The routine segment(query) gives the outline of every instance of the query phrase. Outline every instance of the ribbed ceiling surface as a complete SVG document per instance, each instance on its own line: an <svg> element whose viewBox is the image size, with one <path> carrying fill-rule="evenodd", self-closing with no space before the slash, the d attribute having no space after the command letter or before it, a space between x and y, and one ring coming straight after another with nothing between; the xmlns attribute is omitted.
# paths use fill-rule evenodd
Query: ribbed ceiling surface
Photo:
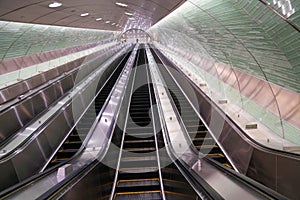
<svg viewBox="0 0 300 200"><path fill-rule="evenodd" d="M300 1L283 1L290 2L293 11L291 15L281 7L277 9L277 13L258 0L241 1L233 0L189 0L173 13L162 20L150 29L152 33L160 42L178 49L184 52L190 51L200 56L211 57L221 63L225 63L233 67L260 78L274 83L298 92L300 91L300 33L296 30L300 28ZM274 8L278 8L278 1L269 1L266 3ZM287 21L293 24L296 28L292 27Z"/></svg>
<svg viewBox="0 0 300 200"><path fill-rule="evenodd" d="M63 26L85 28L90 28L106 30L122 30L132 28L139 28L146 29L157 22L185 1L186 0L126 0L122 1L104 0L59 0L55 2L63 3L60 7L54 8L50 8L49 5L55 1L26 0L0 0L0 20L32 23ZM128 5L125 7L116 5L117 2ZM85 13L90 13L86 16L79 16Z"/></svg>

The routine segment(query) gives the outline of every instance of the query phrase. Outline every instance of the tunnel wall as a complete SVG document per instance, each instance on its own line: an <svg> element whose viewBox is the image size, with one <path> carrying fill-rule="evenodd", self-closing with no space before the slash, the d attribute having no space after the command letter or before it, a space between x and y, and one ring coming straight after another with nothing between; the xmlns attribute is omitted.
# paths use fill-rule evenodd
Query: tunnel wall
<svg viewBox="0 0 300 200"><path fill-rule="evenodd" d="M0 41L0 60L34 54L70 47L81 45L85 45L89 43L93 43L108 39L113 37L113 31L106 31L87 29L74 28L54 26L23 23L0 21L0 32L1 36Z"/></svg>
<svg viewBox="0 0 300 200"><path fill-rule="evenodd" d="M89 60L86 56L103 49L110 48L117 44L114 41L114 32L88 29L84 29L33 24L10 22L0 21L0 35L1 33L0 44L1 49L0 54L0 87L6 87L6 86L48 70L71 62L79 58L86 57L85 62Z"/></svg>
<svg viewBox="0 0 300 200"><path fill-rule="evenodd" d="M300 64L300 35L296 28L300 26L298 9L287 19L296 27L293 27L260 1L249 1L219 0L215 1L207 0L190 0L151 28L149 31L156 41L156 46L167 51L169 56L191 71L208 84L212 91L218 91L218 99L227 99L249 113L257 120L281 137L300 146L300 129L298 121L300 120L299 96L300 86L299 76ZM299 2L290 1L295 8L300 7ZM275 8L277 5L269 4Z"/></svg>

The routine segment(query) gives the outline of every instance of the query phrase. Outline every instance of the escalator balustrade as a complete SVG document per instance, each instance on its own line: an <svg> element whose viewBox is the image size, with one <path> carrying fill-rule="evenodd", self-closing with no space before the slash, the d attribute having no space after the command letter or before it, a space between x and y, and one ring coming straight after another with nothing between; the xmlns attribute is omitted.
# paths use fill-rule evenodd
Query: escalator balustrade
<svg viewBox="0 0 300 200"><path fill-rule="evenodd" d="M144 85L136 90L131 97L131 102L129 110L129 114L132 120L129 120L126 127L126 131L124 140L122 156L121 157L117 183L114 196L114 199L161 199L161 187L160 187L157 158L155 150L156 150L154 136L154 131L153 127L150 123L150 116L151 112L150 107L149 89L148 85ZM137 76L140 78L144 77L146 72L142 70L137 69Z"/></svg>
<svg viewBox="0 0 300 200"><path fill-rule="evenodd" d="M130 55L130 53L128 53L114 72L110 78L106 83L97 96L94 103L94 107L90 106L85 113L76 126L72 131L66 140L51 161L48 166L49 167L56 165L69 159L78 152L84 140L93 124L96 117L98 115L102 108L113 87L116 82Z"/></svg>
<svg viewBox="0 0 300 200"><path fill-rule="evenodd" d="M232 169L232 166L226 157L222 150L218 145L202 121L195 112L191 105L170 75L164 67L161 67L160 70L166 83L172 98L180 115L188 133L196 149L208 157L219 162L220 163L225 166ZM152 49L153 55L157 63L163 65L161 61Z"/></svg>

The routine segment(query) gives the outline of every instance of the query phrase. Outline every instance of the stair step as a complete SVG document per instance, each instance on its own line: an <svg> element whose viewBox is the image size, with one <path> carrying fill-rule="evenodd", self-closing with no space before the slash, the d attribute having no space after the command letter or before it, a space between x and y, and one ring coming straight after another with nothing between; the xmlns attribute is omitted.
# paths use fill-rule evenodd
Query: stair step
<svg viewBox="0 0 300 200"><path fill-rule="evenodd" d="M120 168L135 168L140 167L138 168L143 167L153 167L157 166L157 161L155 160L146 160L140 161L142 160L134 161L126 161L122 160L122 162L120 164Z"/></svg>
<svg viewBox="0 0 300 200"><path fill-rule="evenodd" d="M127 192L121 193L116 193L114 199L119 200L130 200L137 199L135 200L142 199L160 200L161 200L161 191L159 190L155 190L157 191L146 191L142 192L128 193Z"/></svg>
<svg viewBox="0 0 300 200"><path fill-rule="evenodd" d="M158 167L156 166L151 166L149 167L135 167L125 168L121 168L119 169L119 173L144 173L153 172L158 170Z"/></svg>
<svg viewBox="0 0 300 200"><path fill-rule="evenodd" d="M158 186L159 189L160 185L159 178L146 179L146 178L144 179L139 179L123 180L119 180L117 183L117 187L123 188L122 187L127 189L127 191L131 191L135 188L130 188L133 187L150 186ZM139 188L136 188L135 190L139 190ZM153 189L152 187L151 189ZM120 191L119 189L118 191Z"/></svg>

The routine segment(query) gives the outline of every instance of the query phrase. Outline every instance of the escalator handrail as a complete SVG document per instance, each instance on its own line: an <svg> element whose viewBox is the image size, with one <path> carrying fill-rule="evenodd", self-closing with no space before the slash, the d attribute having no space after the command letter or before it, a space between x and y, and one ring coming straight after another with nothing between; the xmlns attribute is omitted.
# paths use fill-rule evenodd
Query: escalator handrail
<svg viewBox="0 0 300 200"><path fill-rule="evenodd" d="M53 187L38 198L39 199L43 200L44 199L48 199L60 190L65 187L72 182L75 178L79 177L83 174L86 174L91 170L98 164L99 164L104 157L111 143L111 140L113 136L115 125L116 127L117 120L115 119L118 119L114 117L113 119L114 121L112 131L111 130L110 135L109 139L107 143L105 143L107 147L105 148L105 152L104 150L101 154L103 154L98 156L102 158L100 158L96 159L90 163L87 164L82 168L78 170L71 173L70 175L60 182ZM123 96L120 101L122 101L124 97L124 94ZM120 111L121 107L120 105L118 112ZM114 90L116 85L116 83L114 87L112 90ZM115 115L118 116L118 113ZM120 75L119 79L121 77Z"/></svg>
<svg viewBox="0 0 300 200"><path fill-rule="evenodd" d="M79 66L66 73L62 74L62 75L43 84L36 88L28 94L23 94L24 97L20 98L19 97L19 101L11 103L10 105L1 105L5 107L0 109L0 115L2 115L11 110L27 102L28 101L34 101L34 98L36 98L38 94L43 92L51 88L55 88L56 84L60 83L66 79L73 76L75 74L79 71L82 66L82 65ZM75 87L84 81L84 78L88 77L91 74L98 69L95 69L92 71L75 84L75 82L73 79L73 87L64 92L63 94L53 101L50 104L37 114L33 116L31 120L24 125L18 130L11 134L3 140L0 141L0 146L3 146L9 143L13 140L16 135L24 130L36 119L49 111L53 105L54 105L62 99L69 95L74 87ZM95 61L93 60L86 63L88 66L89 62Z"/></svg>
<svg viewBox="0 0 300 200"><path fill-rule="evenodd" d="M198 176L194 175L191 174L192 171L187 168L189 168L181 158L177 158L176 155L175 151L172 146L173 145L167 145L167 144L171 144L171 139L170 141L168 130L166 129L165 120L162 120L162 117L160 117L161 121L161 124L165 124L162 127L163 136L165 141L164 142L166 145L165 146L167 150L168 154L173 162L178 166L178 168L186 172L188 171L190 173L182 173L182 174L186 179L189 183L194 182L191 184L197 187L193 189L195 189L199 190L199 188L201 188L205 191L205 195L211 199L223 199L211 186L207 184L205 180ZM190 174L192 175L188 178L185 176L188 176ZM158 109L159 111L159 113L161 113L160 109ZM160 116L164 116L161 114L160 114ZM202 192L198 192L196 193L200 193Z"/></svg>
<svg viewBox="0 0 300 200"><path fill-rule="evenodd" d="M41 132L47 127L49 123L53 122L58 115L63 112L65 108L66 108L72 103L73 99L71 98L65 102L65 103L62 108L56 111L48 118L44 121L43 122L33 133L15 147L14 150L12 150L4 155L0 157L0 163L5 161L15 154L16 150L16 149L20 149L22 147L26 144L29 143L34 140L33 136L37 134L35 133L39 133ZM79 96L79 94L77 94L73 97L75 98ZM82 113L79 118L78 121L83 115ZM83 83L85 81L80 81L80 83ZM72 129L76 126L74 125L73 127L72 125ZM87 87L86 85L85 87L81 89L83 89Z"/></svg>
<svg viewBox="0 0 300 200"><path fill-rule="evenodd" d="M154 87L154 93L156 98L158 109L159 116L162 129L163 137L165 146L168 154L173 162L178 168L181 173L186 179L190 184L196 192L197 194L201 194L200 190L204 192L206 197L212 200L219 199L225 199L219 195L205 180L198 176L191 170L189 168L184 161L176 156L177 155L175 151L172 146L172 143L170 139L168 131L166 126L166 122L163 116L162 111L160 100L156 87ZM167 89L166 92L168 92Z"/></svg>
<svg viewBox="0 0 300 200"><path fill-rule="evenodd" d="M103 89L110 80L113 75L120 66L128 54L127 52L125 55L114 70L111 74L107 79L103 85L99 90L95 96L88 105L87 107L81 116L79 120L75 123L73 127L66 136L65 138L54 152L52 156L50 157L48 162L45 165L41 171L43 171L46 167L51 161L53 157L54 157L61 147L65 142L68 138L72 131L80 121L80 120L84 115L86 112L93 104L96 100L97 97L99 96ZM109 93L101 109L95 119L95 120L92 125L80 148L78 150L72 157L76 157L85 147L85 146L92 134L95 129L98 122L104 110L108 103L108 98L109 100L112 94L113 90L113 88ZM61 163L64 164L68 162L70 160L66 160ZM116 81L116 83L119 79L119 76ZM120 74L122 74L123 69Z"/></svg>
<svg viewBox="0 0 300 200"><path fill-rule="evenodd" d="M155 142L155 146L157 159L159 178L160 186L162 195L162 199L165 200L167 199L166 196L164 188L163 179L162 177L161 166L159 151L159 148L158 141L156 133L157 133L154 113L153 106L151 106L151 113L153 124L154 134ZM152 100L152 98L156 98L154 97L156 96L152 97L151 89L150 84L152 81L149 69L149 63L146 52L145 53L145 57L144 55L146 61L145 62L147 66L146 70L147 74L147 78L149 95L150 105L154 105L154 103Z"/></svg>
<svg viewBox="0 0 300 200"><path fill-rule="evenodd" d="M289 157L300 160L300 154L298 154L291 152L284 151L265 146L252 138L247 134L244 131L232 118L221 109L220 110L219 106L198 87L196 86L194 82L189 79L186 74L182 73L182 74L190 84L194 86L193 88L197 90L205 100L209 102L216 110L217 111L223 115L221 116L225 116L224 119L225 120L230 124L233 129L237 131L238 134L242 137L246 137L245 141L249 143L252 146L254 146L259 149L265 152L281 155L287 157ZM171 61L161 53L157 48L157 51L159 51L159 54L164 56L164 58L169 61L168 62L172 64L175 69L180 71L180 69Z"/></svg>
<svg viewBox="0 0 300 200"><path fill-rule="evenodd" d="M114 130L116 126L117 120L115 119L118 119L114 117L113 119L114 121L112 129L110 133L110 138L109 136L108 142L105 143L106 147L104 151L103 151L97 156L102 157L97 159L96 159L90 163L85 164L84 167L77 170L73 172L67 177L63 180L47 191L42 195L39 197L37 198L40 199L48 199L55 195L57 192L62 190L63 188L68 187L69 184L76 178L84 178L80 175L86 174L91 170L98 164L101 162L109 148L109 147L111 144L111 138L112 140ZM116 115L117 117L121 108L121 107L120 105L117 113ZM122 103L124 96L124 94L123 96L120 100ZM114 90L117 84L115 84L114 88L111 90ZM119 80L121 76L119 76L118 80ZM71 187L67 188L70 189L70 188Z"/></svg>
<svg viewBox="0 0 300 200"><path fill-rule="evenodd" d="M23 93L21 93L12 98L11 98L4 102L0 104L2 107L4 104L4 108L2 108L0 109L0 113L4 111L6 106L5 106L6 104L19 98L19 97L23 97L19 100L23 101L24 100L23 96L25 96L26 93L30 91L32 92L30 95L37 93L41 89L44 87L47 87L47 82L53 82L61 78L61 76L57 76L52 79L47 80L43 82L38 86L31 88L30 88ZM113 44L115 45L110 46L95 52L90 55L87 55L82 58L79 58L73 61L71 61L65 64L61 65L57 67L58 69L64 66L64 65L68 65L70 63L75 62L82 59L92 55L100 55L98 54L104 55L107 51L116 47L117 47L117 44ZM0 89L0 93L7 89L17 85L21 83L29 81L34 78L38 76L45 76L45 73L49 72L51 70L53 70L57 68L53 68L48 71L46 71L29 78L25 79L20 82L14 83ZM71 70L62 72L65 74L69 74L78 69L80 66L76 67L71 69ZM19 101L18 102L14 102L14 103L10 105L10 107L14 105L15 104L19 103ZM26 98L28 98L28 96L24 97Z"/></svg>
<svg viewBox="0 0 300 200"><path fill-rule="evenodd" d="M2 197L12 193L26 185L30 184L31 182L36 181L50 174L68 162L69 162L76 159L84 149L82 146L77 153L68 160L52 167L38 174L32 176L27 179L16 184L0 192L0 197ZM97 119L99 119L103 112L105 107L107 106L107 101L106 101L103 106L97 117ZM110 98L112 94L110 91L108 98ZM92 104L93 103L96 97L92 100ZM120 79L120 76L119 76L116 82ZM77 123L75 123L73 127L73 128L75 127ZM89 131L89 134L93 133L91 132L93 131ZM98 92L98 93L99 94L101 91ZM125 55L124 59L126 57ZM122 62L121 60L120 63ZM113 88L112 91L114 90ZM89 105L91 105L90 103ZM85 141L87 141L86 139ZM121 73L122 75L122 72ZM96 123L96 120L95 121Z"/></svg>
<svg viewBox="0 0 300 200"><path fill-rule="evenodd" d="M210 164L214 166L223 173L228 175L233 178L239 182L244 184L250 187L259 193L267 198L272 198L286 200L287 198L273 190L265 186L258 182L254 181L254 180L226 167L214 160L213 159L206 156L197 150L194 146L185 128L184 129L183 133L185 137L185 138L190 140L192 145L191 146L191 150L196 154L200 154L200 157L206 161ZM174 102L169 91L166 90L168 97L169 98L172 105L172 107L176 115L177 119L180 119L181 123L179 124L183 124L182 120Z"/></svg>
<svg viewBox="0 0 300 200"><path fill-rule="evenodd" d="M157 56L166 70L166 71L174 83L175 83L179 90L187 100L190 105L196 114L204 125L207 130L219 147L226 158L235 170L239 172L239 171L232 161L230 157L227 154L223 147L213 133L206 122L204 121L202 117L194 106L188 98L185 93L180 86L174 77L167 68L161 57L156 53ZM190 136L185 134L185 137L190 143L192 147L193 145L192 149L198 152L194 146ZM173 104L172 107L177 114L178 110L176 106L174 108L175 103L173 100L172 95L171 97L168 90L168 92L170 101L174 103ZM183 124L184 124L183 120L179 113L178 112L177 119L179 119L182 125ZM181 127L187 132L186 127L184 126ZM156 51L154 50L153 50L154 52ZM165 85L167 85L166 82Z"/></svg>
<svg viewBox="0 0 300 200"><path fill-rule="evenodd" d="M126 112L126 116L124 124L124 129L122 132L122 137L121 141L119 154L117 162L116 170L113 184L110 197L109 199L112 200L115 193L115 191L117 183L119 170L121 161L123 148L124 144L126 130L127 126L127 122L129 114L130 106L132 98L133 89L134 85L134 81L132 83L129 96L130 98L128 102L128 104ZM140 51L137 51L135 61L133 65L134 65L134 68L131 70L134 70L133 75L133 80L134 80L135 80L137 65L140 54ZM138 47L139 45L135 46Z"/></svg>

